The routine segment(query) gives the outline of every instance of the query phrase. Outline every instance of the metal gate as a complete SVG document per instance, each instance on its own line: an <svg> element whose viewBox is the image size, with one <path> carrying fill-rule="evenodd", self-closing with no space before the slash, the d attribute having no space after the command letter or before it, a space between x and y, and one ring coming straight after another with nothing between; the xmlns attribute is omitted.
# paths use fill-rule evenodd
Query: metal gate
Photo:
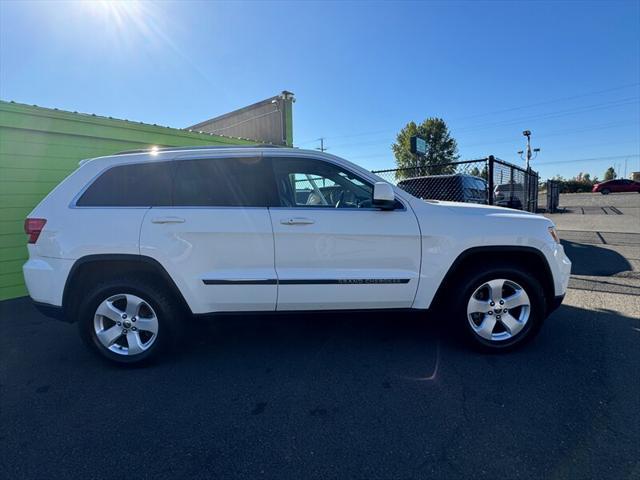
<svg viewBox="0 0 640 480"><path fill-rule="evenodd" d="M531 169L527 170L489 155L489 158L441 163L434 163L412 167L378 170L372 172L417 197L429 200L451 201L487 204L528 211L536 213L538 206L538 174Z"/></svg>

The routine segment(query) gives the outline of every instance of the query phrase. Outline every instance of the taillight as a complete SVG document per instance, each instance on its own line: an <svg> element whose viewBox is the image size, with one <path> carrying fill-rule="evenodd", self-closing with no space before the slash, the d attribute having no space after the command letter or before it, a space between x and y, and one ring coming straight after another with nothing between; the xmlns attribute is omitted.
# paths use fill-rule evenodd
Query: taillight
<svg viewBox="0 0 640 480"><path fill-rule="evenodd" d="M28 244L35 244L37 241L41 232L45 225L47 220L39 218L25 218L24 228L25 232L28 236Z"/></svg>

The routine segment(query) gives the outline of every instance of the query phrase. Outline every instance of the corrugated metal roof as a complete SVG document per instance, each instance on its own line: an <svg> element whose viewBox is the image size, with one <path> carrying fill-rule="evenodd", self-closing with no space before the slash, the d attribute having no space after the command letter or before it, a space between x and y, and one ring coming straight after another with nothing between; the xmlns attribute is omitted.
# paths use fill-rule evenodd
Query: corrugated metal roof
<svg viewBox="0 0 640 480"><path fill-rule="evenodd" d="M247 138L227 136L191 129L185 129L156 124L151 124L139 121L117 118L109 116L98 115L94 113L86 113L55 108L44 107L34 104L29 104L13 101L0 100L0 106L3 104L35 110L29 113L46 115L48 114L57 116L61 115L66 116L78 116L83 118L83 120L94 120L113 122L124 122L133 126L153 127L157 128L170 129L187 133L193 133L217 138L247 141L251 141L256 142L256 140Z"/></svg>

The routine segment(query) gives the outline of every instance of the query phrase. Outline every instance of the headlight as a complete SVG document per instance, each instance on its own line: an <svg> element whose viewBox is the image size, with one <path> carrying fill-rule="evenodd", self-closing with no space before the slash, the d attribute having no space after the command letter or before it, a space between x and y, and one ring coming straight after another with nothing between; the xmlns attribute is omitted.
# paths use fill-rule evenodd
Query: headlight
<svg viewBox="0 0 640 480"><path fill-rule="evenodd" d="M555 242L559 244L560 243L560 239L556 229L555 227L548 227L548 231L551 236Z"/></svg>

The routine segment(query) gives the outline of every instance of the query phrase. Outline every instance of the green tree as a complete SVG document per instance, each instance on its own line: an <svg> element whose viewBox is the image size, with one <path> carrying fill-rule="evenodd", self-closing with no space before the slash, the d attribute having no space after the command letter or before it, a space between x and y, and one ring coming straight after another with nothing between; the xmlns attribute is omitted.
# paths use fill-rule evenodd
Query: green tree
<svg viewBox="0 0 640 480"><path fill-rule="evenodd" d="M475 176L487 180L488 176L487 166L485 165L481 171L478 167L474 167L469 171L469 175Z"/></svg>
<svg viewBox="0 0 640 480"><path fill-rule="evenodd" d="M612 166L605 171L604 178L605 181L610 180L617 178L617 174Z"/></svg>
<svg viewBox="0 0 640 480"><path fill-rule="evenodd" d="M398 168L419 167L404 171L400 170L395 174L398 179L425 175L455 173L455 165L434 166L434 165L456 161L459 157L457 149L457 142L451 136L444 120L437 118L428 118L418 125L413 121L408 123L397 135L396 141L392 146ZM425 155L412 154L410 150L410 137L417 135L425 140L427 146Z"/></svg>
<svg viewBox="0 0 640 480"><path fill-rule="evenodd" d="M589 173L585 173L581 172L572 180L568 180L570 181L574 181L578 183L582 183L590 185L593 185L594 181Z"/></svg>

